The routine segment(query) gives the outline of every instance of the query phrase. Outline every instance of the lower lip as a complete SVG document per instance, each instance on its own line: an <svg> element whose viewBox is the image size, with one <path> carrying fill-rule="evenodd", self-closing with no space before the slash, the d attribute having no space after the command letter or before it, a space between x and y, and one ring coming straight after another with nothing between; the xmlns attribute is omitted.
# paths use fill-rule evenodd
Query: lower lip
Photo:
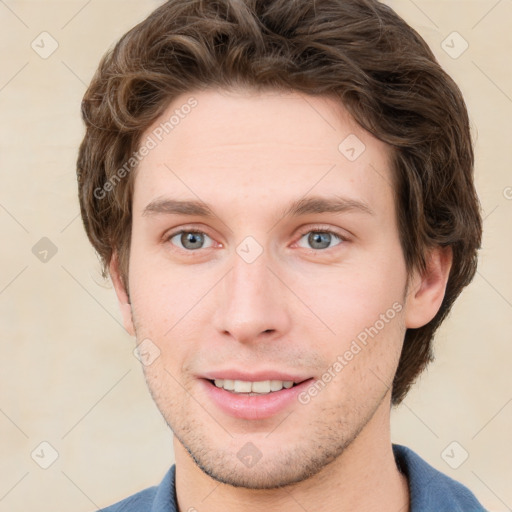
<svg viewBox="0 0 512 512"><path fill-rule="evenodd" d="M208 396L224 413L237 418L251 420L257 420L269 418L286 409L289 405L298 400L297 396L312 383L313 377L297 385L290 388L257 396L250 396L243 394L237 394L217 387L207 379L200 379Z"/></svg>

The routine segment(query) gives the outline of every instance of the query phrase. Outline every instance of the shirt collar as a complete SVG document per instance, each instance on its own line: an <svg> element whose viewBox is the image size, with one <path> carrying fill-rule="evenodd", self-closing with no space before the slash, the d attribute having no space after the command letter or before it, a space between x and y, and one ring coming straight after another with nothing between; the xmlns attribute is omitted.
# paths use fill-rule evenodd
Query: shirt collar
<svg viewBox="0 0 512 512"><path fill-rule="evenodd" d="M474 499L476 505L475 512L481 511L485 512L485 508L479 507L476 500L469 490L464 487L458 482L445 475L431 466L412 450L402 445L393 444L392 449L398 469L407 477L410 497L410 512L429 510L441 511L450 506L450 512L469 512L463 509L458 499L454 498L454 491L458 494L465 494L467 499ZM178 511L175 484L175 464L169 470L158 487L152 505L151 512L174 512Z"/></svg>

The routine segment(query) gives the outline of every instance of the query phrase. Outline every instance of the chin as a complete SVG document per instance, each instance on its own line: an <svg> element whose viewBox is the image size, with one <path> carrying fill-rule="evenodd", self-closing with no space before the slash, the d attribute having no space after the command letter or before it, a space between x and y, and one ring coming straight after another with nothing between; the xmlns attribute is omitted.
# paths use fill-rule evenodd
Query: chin
<svg viewBox="0 0 512 512"><path fill-rule="evenodd" d="M295 446L289 446L287 452L279 451L267 448L266 452L270 451L270 457L262 453L260 459L248 467L241 461L240 450L236 453L225 448L219 449L205 449L204 446L212 446L212 443L196 443L197 439L191 439L191 443L185 444L175 431L175 436L191 457L198 468L205 474L216 481L233 487L257 490L268 490L281 488L302 482L318 474L329 464L337 458L344 447L336 446L321 449L317 446L312 446L309 455L306 451ZM196 450L195 446L202 447Z"/></svg>
<svg viewBox="0 0 512 512"><path fill-rule="evenodd" d="M233 487L250 489L255 490L268 490L281 488L304 481L312 475L305 474L303 470L292 469L288 466L276 467L273 469L266 469L266 467L241 469L238 464L230 468L225 466L221 468L218 463L213 467L202 465L196 462L199 468L207 475L216 481Z"/></svg>

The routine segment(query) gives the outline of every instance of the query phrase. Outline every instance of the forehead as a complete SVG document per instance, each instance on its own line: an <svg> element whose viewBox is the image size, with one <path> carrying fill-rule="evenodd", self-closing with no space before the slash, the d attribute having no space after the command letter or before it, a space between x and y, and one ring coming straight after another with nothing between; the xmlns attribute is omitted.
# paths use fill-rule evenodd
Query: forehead
<svg viewBox="0 0 512 512"><path fill-rule="evenodd" d="M152 148L140 163L136 172L134 207L140 210L148 201L166 194L187 199L201 199L210 203L223 200L231 202L242 197L256 201L272 198L285 202L310 193L317 195L337 193L358 200L375 204L392 201L391 174L389 167L390 148L360 127L341 104L333 98L305 95L298 92L257 92L246 90L231 91L212 89L184 94L176 98L145 133L142 138L142 145L151 141Z"/></svg>

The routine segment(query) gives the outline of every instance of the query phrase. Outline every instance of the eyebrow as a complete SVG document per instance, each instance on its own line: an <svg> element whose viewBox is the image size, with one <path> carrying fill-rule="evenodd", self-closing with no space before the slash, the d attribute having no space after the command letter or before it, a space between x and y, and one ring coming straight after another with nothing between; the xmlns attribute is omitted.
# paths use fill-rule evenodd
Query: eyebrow
<svg viewBox="0 0 512 512"><path fill-rule="evenodd" d="M371 215L375 215L374 211L363 201L336 196L332 197L313 196L296 200L281 211L279 218L304 216L310 214L335 213L341 213L353 211ZM175 214L191 216L198 216L206 218L214 218L216 217L211 206L204 202L196 200L180 200L169 198L157 198L149 203L144 209L142 214L143 216L159 214Z"/></svg>

